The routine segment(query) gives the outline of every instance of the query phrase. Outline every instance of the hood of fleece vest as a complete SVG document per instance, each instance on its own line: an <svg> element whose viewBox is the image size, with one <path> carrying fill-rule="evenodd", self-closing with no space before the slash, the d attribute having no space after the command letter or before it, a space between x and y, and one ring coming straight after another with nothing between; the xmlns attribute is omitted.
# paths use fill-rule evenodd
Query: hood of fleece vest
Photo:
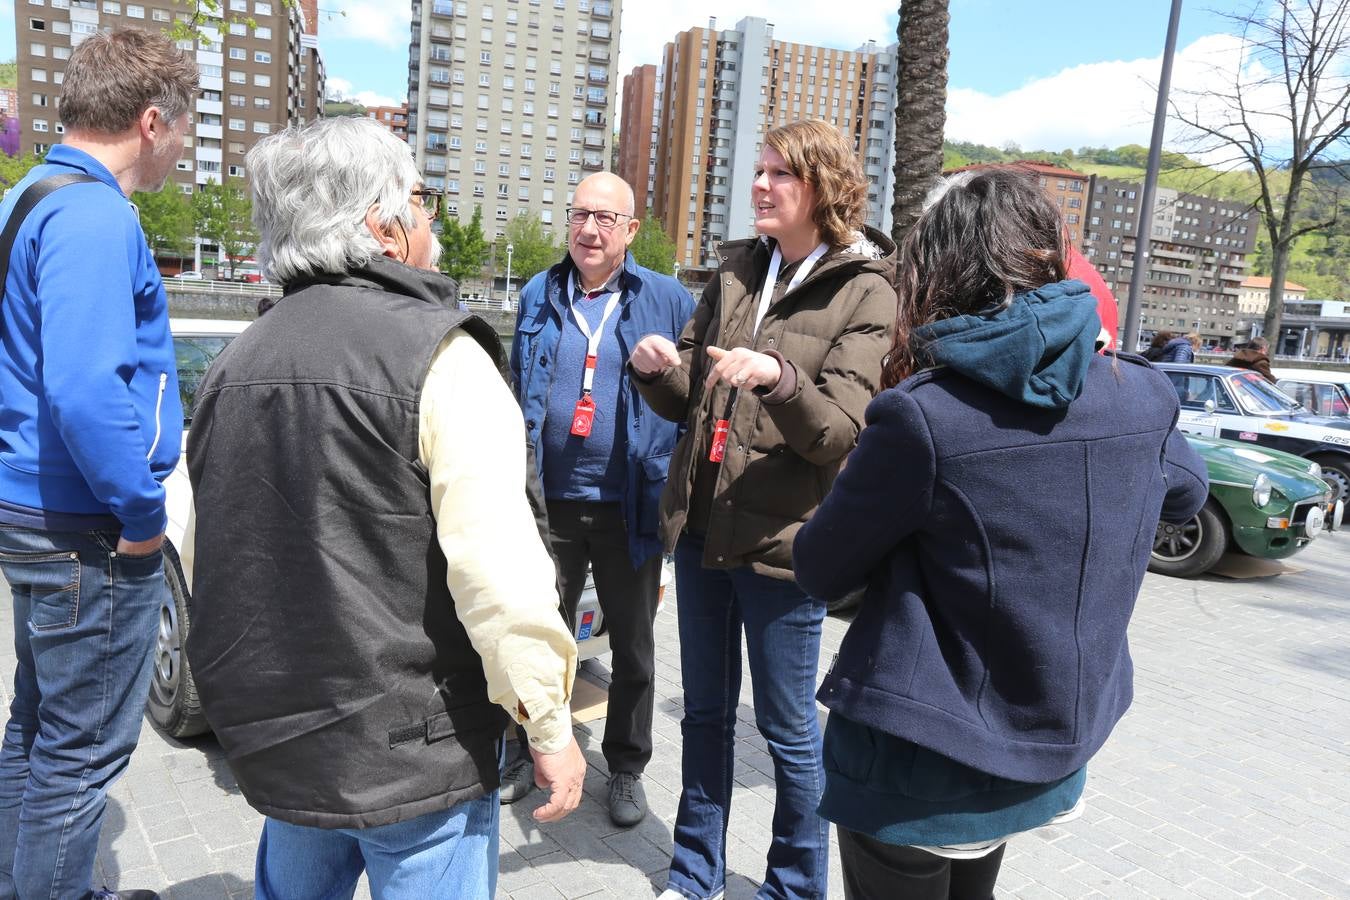
<svg viewBox="0 0 1350 900"><path fill-rule="evenodd" d="M934 365L946 365L973 380L1027 405L1044 408L1064 408L1079 396L1101 326L1094 297L1085 283L1069 279L1014 296L1010 304L988 314L956 316L923 326L914 332Z"/></svg>

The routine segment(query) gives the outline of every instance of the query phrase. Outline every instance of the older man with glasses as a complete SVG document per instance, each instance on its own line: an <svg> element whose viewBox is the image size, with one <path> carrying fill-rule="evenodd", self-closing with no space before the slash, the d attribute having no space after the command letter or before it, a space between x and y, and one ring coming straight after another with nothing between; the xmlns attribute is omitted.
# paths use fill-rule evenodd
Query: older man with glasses
<svg viewBox="0 0 1350 900"><path fill-rule="evenodd" d="M501 343L487 322L454 309L455 283L435 270L440 248L430 228L438 195L421 186L409 147L370 119L335 117L261 140L247 155L262 268L286 293L216 360L201 386L187 451L197 513L192 631L188 644L203 708L247 801L266 816L258 853L255 895L262 900L350 897L363 870L376 900L486 899L495 895L500 807L496 796L506 716L524 724L541 783L553 790L534 818L556 822L579 804L586 763L572 734L568 701L577 651L557 611L554 568L527 499L528 466L521 417L501 373Z"/></svg>
<svg viewBox="0 0 1350 900"><path fill-rule="evenodd" d="M557 561L564 614L575 633L577 608L589 567L609 633L613 656L607 721L602 749L610 773L608 799L610 818L619 826L637 825L647 812L640 776L651 757L654 692L654 620L658 599L661 558L657 510L678 428L652 413L633 386L626 360L641 338L655 333L676 341L694 307L692 297L675 279L639 266L627 250L639 230L631 187L615 174L599 173L580 181L568 213L568 253L561 262L530 280L522 290L510 365L526 422L527 440L535 451L547 504L550 536ZM501 800L508 803L527 794L532 784L530 758L523 753L505 770Z"/></svg>

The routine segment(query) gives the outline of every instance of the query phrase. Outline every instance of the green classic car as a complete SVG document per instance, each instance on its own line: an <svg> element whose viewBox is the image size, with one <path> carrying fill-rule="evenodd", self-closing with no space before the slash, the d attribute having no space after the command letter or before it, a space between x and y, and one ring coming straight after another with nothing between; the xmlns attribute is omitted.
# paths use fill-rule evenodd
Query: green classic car
<svg viewBox="0 0 1350 900"><path fill-rule="evenodd" d="M1210 483L1209 498L1197 515L1183 524L1159 523L1149 566L1150 572L1188 578L1211 569L1227 550L1261 558L1280 559L1293 555L1325 530L1339 528L1346 508L1343 500L1332 501L1332 491L1322 479L1319 464L1288 453L1233 441L1187 434L1188 441L1206 461Z"/></svg>

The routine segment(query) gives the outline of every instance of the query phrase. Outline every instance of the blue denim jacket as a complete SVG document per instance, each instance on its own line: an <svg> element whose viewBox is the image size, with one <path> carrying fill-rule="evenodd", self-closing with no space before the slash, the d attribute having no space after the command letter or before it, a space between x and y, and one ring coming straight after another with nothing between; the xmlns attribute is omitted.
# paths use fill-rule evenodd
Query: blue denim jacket
<svg viewBox="0 0 1350 900"><path fill-rule="evenodd" d="M543 448L541 437L563 318L567 313L566 290L569 276L576 267L568 255L561 262L531 279L520 292L518 318L510 356L511 377L524 415L528 444L535 449L541 477ZM630 369L622 368L619 400L625 424L625 474L621 504L627 526L630 556L635 567L660 550L658 503L667 477L670 455L683 427L654 415L633 385ZM692 296L676 279L639 266L629 253L624 264L624 289L616 331L625 360L643 337L656 333L676 342L695 305Z"/></svg>

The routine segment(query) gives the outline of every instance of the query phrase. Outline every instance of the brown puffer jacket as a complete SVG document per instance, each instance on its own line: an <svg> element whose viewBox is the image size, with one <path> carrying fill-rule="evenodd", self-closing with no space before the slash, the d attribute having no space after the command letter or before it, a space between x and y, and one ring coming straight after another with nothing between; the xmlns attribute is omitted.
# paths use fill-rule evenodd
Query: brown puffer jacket
<svg viewBox="0 0 1350 900"><path fill-rule="evenodd" d="M688 424L688 430L674 450L661 506L661 534L669 552L685 526L698 460L706 457L715 420L726 413L730 389L720 381L709 394L703 384L712 364L704 348L745 346L761 352L777 352L795 372L795 390L776 404L750 391L739 391L732 413L724 460L718 469L711 511L706 527L704 566L713 569L748 565L759 574L790 580L793 537L824 498L862 426L865 409L879 388L882 360L890 348L897 303L892 285L897 251L893 241L869 227L863 240L844 250L826 253L797 288L771 305L757 334L752 334L759 295L771 258L771 245L758 238L720 244L720 265L677 344L684 363L647 382L635 378L639 391L659 416Z"/></svg>

